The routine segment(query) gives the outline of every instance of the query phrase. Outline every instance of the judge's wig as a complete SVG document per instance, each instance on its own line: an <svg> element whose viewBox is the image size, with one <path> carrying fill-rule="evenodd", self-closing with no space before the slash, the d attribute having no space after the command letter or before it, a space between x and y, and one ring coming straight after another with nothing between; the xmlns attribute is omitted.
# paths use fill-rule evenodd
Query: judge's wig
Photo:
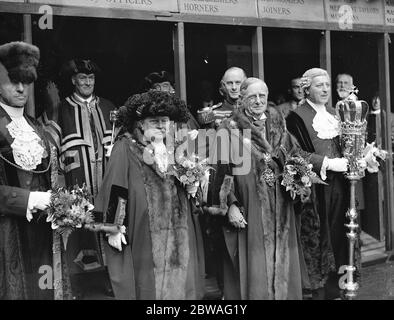
<svg viewBox="0 0 394 320"><path fill-rule="evenodd" d="M144 119L148 117L167 116L173 121L186 123L189 118L189 113L185 102L181 100L171 93L151 90L141 94L136 94L128 98L124 105L119 110L119 124L126 130L130 132L134 130L136 122Z"/></svg>
<svg viewBox="0 0 394 320"><path fill-rule="evenodd" d="M40 56L40 51L36 46L23 42L11 42L0 46L0 62L4 67L8 73L8 76L11 82L16 83L22 83L29 84L33 82L37 79L37 73L36 69L38 65Z"/></svg>
<svg viewBox="0 0 394 320"><path fill-rule="evenodd" d="M330 77L327 71L323 69L319 68L311 68L304 72L303 77L302 75L300 84L306 95L307 93L307 89L309 89L312 83L312 81L315 77L322 76L326 76L329 80L330 78Z"/></svg>

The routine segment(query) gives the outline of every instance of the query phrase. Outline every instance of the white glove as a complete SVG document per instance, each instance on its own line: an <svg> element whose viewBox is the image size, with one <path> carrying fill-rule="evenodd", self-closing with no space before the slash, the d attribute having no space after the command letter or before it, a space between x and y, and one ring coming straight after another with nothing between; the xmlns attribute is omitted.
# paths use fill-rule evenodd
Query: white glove
<svg viewBox="0 0 394 320"><path fill-rule="evenodd" d="M199 184L199 182L198 181L193 184L188 184L186 185L186 189L187 193L193 197L195 197L196 194L198 190Z"/></svg>
<svg viewBox="0 0 394 320"><path fill-rule="evenodd" d="M38 210L45 210L50 204L51 193L50 191L46 192L37 191L33 192L30 192L28 202L26 216L27 220L30 222L33 217L32 214Z"/></svg>
<svg viewBox="0 0 394 320"><path fill-rule="evenodd" d="M113 146L113 144L109 145L104 146L104 147L106 151L105 156L109 158L111 154Z"/></svg>
<svg viewBox="0 0 394 320"><path fill-rule="evenodd" d="M337 172L346 172L348 167L348 160L345 158L334 158L332 159L327 159L327 163L328 165L327 170L329 170Z"/></svg>
<svg viewBox="0 0 394 320"><path fill-rule="evenodd" d="M117 233L108 235L108 243L113 247L119 250L120 251L122 251L122 243L126 245L127 245L127 243L124 234L120 232Z"/></svg>
<svg viewBox="0 0 394 320"><path fill-rule="evenodd" d="M245 219L239 209L235 204L232 204L229 209L228 213L228 217L229 221L234 227L238 228L242 228L242 229L246 227L247 223Z"/></svg>

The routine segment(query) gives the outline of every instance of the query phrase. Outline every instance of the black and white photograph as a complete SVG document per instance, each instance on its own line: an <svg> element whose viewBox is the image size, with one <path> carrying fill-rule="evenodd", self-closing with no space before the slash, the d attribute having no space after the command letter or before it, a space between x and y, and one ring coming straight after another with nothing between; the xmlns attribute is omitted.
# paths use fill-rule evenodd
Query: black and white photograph
<svg viewBox="0 0 394 320"><path fill-rule="evenodd" d="M0 0L0 300L151 301L137 307L148 318L203 316L248 316L256 306L250 300L394 300L394 175L393 171L394 113L394 1L388 0Z"/></svg>

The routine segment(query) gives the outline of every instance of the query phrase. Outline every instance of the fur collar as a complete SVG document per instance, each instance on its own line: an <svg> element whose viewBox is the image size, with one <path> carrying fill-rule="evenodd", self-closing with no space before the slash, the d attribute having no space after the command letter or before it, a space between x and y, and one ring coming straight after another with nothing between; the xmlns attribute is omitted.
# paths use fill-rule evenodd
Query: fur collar
<svg viewBox="0 0 394 320"><path fill-rule="evenodd" d="M146 200L148 205L149 225L150 233L152 244L152 252L154 268L156 295L156 299L160 300L175 299L181 300L186 298L186 291L185 293L190 252L189 251L189 233L187 220L190 213L189 205L186 195L173 176L167 176L159 175L155 168L146 164L143 146L133 139L129 136L131 150L138 160L140 167L146 193Z"/></svg>
<svg viewBox="0 0 394 320"><path fill-rule="evenodd" d="M266 153L271 154L274 158L278 153L283 140L287 134L285 119L282 114L272 107L268 107L266 113L267 118L266 122L267 130L266 129L267 138L264 137L257 127L253 125L243 110L239 110L235 111L232 117L224 121L224 127L231 129L239 129L241 130L250 129L251 131L252 144L255 148L251 150L258 155Z"/></svg>
<svg viewBox="0 0 394 320"><path fill-rule="evenodd" d="M251 146L252 168L256 181L256 190L250 192L257 192L260 203L264 237L264 243L267 265L268 295L270 299L287 299L288 295L288 276L290 268L290 253L289 242L290 218L292 208L292 204L287 200L283 192L279 177L281 173L284 160L286 142L290 137L287 132L284 119L281 113L270 106L266 112L267 118L267 140L263 136L242 111L234 113L233 117L225 121L223 125L228 129L251 129ZM270 174L274 174L274 182L270 185L266 179ZM245 139L242 135L242 130L239 137L245 144Z"/></svg>

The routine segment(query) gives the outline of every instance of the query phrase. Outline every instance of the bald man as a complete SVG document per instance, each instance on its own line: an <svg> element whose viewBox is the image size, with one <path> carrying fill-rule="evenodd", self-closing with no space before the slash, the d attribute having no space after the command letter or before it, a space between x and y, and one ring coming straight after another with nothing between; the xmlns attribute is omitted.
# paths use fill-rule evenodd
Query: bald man
<svg viewBox="0 0 394 320"><path fill-rule="evenodd" d="M219 91L223 98L223 101L211 107L209 107L198 110L198 120L202 128L217 128L223 120L231 116L236 107L236 104L240 94L240 87L242 83L246 78L246 74L244 70L238 67L232 67L226 70L220 82L220 86Z"/></svg>

